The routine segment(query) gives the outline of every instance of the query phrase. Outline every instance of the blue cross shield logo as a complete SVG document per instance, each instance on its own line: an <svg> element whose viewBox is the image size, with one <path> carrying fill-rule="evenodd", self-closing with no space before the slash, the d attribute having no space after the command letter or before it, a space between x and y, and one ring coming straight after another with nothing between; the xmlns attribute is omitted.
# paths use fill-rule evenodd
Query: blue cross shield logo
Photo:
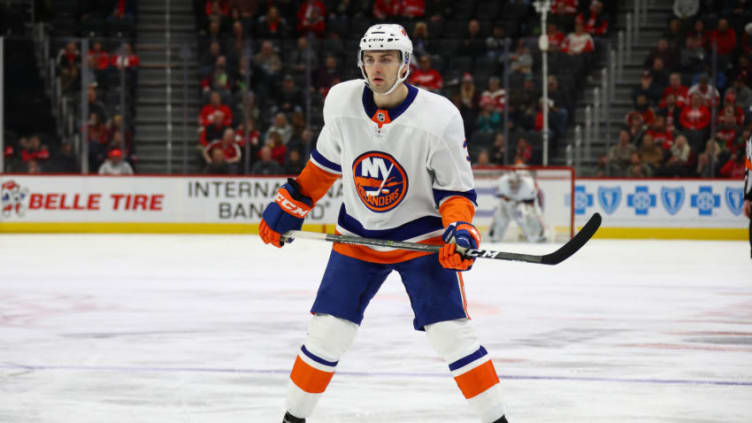
<svg viewBox="0 0 752 423"><path fill-rule="evenodd" d="M681 208L685 199L685 191L684 187L674 187L676 188L661 187L661 199L663 206L670 215L675 215Z"/></svg>
<svg viewBox="0 0 752 423"><path fill-rule="evenodd" d="M736 216L740 215L742 211L744 198L743 188L734 188L726 187L724 197L726 201L727 206L732 213Z"/></svg>
<svg viewBox="0 0 752 423"><path fill-rule="evenodd" d="M650 208L656 207L657 200L655 194L650 194L647 186L636 186L634 194L628 194L627 199L627 206L635 208L635 215L647 215Z"/></svg>
<svg viewBox="0 0 752 423"><path fill-rule="evenodd" d="M599 204L604 211L608 214L612 214L618 207L620 203L622 193L621 191L621 187L602 187L598 186L598 200Z"/></svg>
<svg viewBox="0 0 752 423"><path fill-rule="evenodd" d="M697 208L700 216L711 216L714 208L719 208L721 205L720 195L713 193L712 186L700 186L698 194L691 194L691 208Z"/></svg>
<svg viewBox="0 0 752 423"><path fill-rule="evenodd" d="M575 215L585 215L587 207L593 207L593 195L586 192L585 186L575 186L574 203Z"/></svg>

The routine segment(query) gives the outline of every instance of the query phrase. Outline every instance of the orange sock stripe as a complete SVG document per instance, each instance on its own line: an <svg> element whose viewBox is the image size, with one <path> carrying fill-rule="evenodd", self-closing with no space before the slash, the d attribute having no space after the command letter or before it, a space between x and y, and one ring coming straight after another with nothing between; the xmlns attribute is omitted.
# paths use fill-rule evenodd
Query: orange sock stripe
<svg viewBox="0 0 752 423"><path fill-rule="evenodd" d="M490 359L487 362L461 375L455 377L455 381L465 397L468 399L472 398L485 391L499 382L499 378Z"/></svg>
<svg viewBox="0 0 752 423"><path fill-rule="evenodd" d="M325 372L312 367L306 363L298 356L293 367L290 377L291 379L299 388L308 393L323 393L325 390L334 374L334 372Z"/></svg>

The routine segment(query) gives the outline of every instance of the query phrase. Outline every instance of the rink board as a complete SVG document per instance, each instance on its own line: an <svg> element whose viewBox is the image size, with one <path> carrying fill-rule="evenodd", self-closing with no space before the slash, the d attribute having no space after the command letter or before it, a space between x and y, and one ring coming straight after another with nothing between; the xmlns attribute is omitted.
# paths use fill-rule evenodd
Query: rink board
<svg viewBox="0 0 752 423"><path fill-rule="evenodd" d="M286 179L282 177L135 176L120 177L104 176L87 176L1 175L0 232L45 233L192 233L255 234L263 210ZM747 220L741 211L743 180L681 180L577 179L575 186L574 202L575 226L580 227L593 212L600 212L604 219L602 228L596 236L604 238L747 239ZM308 215L304 229L333 232L342 199L342 181L338 180ZM475 222L482 230L489 225L494 205L494 181L477 178L479 207ZM571 195L562 193L546 201L571 207Z"/></svg>

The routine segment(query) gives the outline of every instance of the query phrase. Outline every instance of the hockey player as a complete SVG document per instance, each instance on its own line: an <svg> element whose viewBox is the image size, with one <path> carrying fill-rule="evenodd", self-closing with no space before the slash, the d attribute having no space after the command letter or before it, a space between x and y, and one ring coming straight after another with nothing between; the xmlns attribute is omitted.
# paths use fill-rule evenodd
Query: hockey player
<svg viewBox="0 0 752 423"><path fill-rule="evenodd" d="M324 103L324 125L310 160L300 175L280 188L274 201L264 211L259 233L263 241L281 247L284 243L281 234L301 227L304 218L337 178L342 177L344 198L337 225L338 233L375 238L392 239L443 245L440 254L341 244L335 243L312 308L307 337L296 358L290 377L284 423L304 422L331 380L339 360L352 343L366 307L390 272L396 271L400 274L414 310L414 329L425 332L430 344L446 362L459 388L483 422L506 423L498 376L486 350L480 343L467 315L462 272L470 269L475 259L463 257L454 250L458 246L477 248L481 236L472 223L476 197L460 112L445 98L407 84L413 45L402 26L394 24L379 24L369 28L361 40L358 61L364 80L351 80L332 86Z"/></svg>
<svg viewBox="0 0 752 423"><path fill-rule="evenodd" d="M496 195L499 199L499 205L494 214L489 235L492 242L498 242L502 240L511 220L515 221L529 242L545 242L545 230L538 201L539 189L534 179L525 172L518 170L500 176L498 183L498 191Z"/></svg>
<svg viewBox="0 0 752 423"><path fill-rule="evenodd" d="M751 253L752 258L752 134L746 141L745 177L744 198L743 209L746 216L750 219L749 230Z"/></svg>

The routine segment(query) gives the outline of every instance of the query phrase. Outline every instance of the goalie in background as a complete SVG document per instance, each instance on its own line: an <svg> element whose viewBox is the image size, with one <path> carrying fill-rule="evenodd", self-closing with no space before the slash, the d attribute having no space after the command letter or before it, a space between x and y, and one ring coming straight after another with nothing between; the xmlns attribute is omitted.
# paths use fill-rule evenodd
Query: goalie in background
<svg viewBox="0 0 752 423"><path fill-rule="evenodd" d="M523 171L514 171L503 175L499 178L496 196L499 200L499 206L495 209L489 235L491 242L498 242L502 241L509 225L510 221L514 220L520 228L528 242L546 242L546 237L539 200L540 191L533 177Z"/></svg>

